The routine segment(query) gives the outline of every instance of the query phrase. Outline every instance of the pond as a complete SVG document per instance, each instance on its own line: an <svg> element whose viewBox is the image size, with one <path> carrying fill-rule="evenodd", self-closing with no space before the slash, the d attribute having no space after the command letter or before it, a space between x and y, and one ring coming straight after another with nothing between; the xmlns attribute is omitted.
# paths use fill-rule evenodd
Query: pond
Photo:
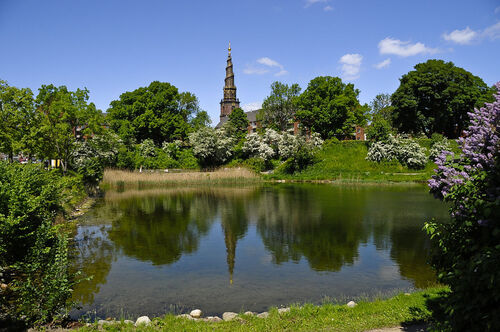
<svg viewBox="0 0 500 332"><path fill-rule="evenodd" d="M270 307L305 302L319 303L329 299L343 300L373 297L426 286L436 281L433 272L426 263L430 243L422 230L424 222L433 218L443 221L449 219L446 206L429 195L425 186L347 186L316 184L279 184L247 187L229 187L171 188L109 192L81 220L75 237L73 267L82 270L84 276L93 275L92 279L81 282L75 289L74 298L82 308L73 311L72 316L122 317L155 316L169 312L180 313L199 307L207 314L220 314L225 311L264 311Z"/></svg>

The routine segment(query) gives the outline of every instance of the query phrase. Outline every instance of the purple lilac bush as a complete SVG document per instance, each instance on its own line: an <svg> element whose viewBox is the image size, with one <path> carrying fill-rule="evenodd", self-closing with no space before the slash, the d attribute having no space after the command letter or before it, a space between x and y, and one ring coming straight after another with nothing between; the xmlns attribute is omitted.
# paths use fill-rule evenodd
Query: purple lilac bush
<svg viewBox="0 0 500 332"><path fill-rule="evenodd" d="M496 86L495 101L487 104L482 108L470 113L470 125L459 142L462 152L459 156L444 150L436 161L437 166L436 173L429 182L430 190L436 197L450 204L451 221L447 223L428 222L425 226L426 231L430 234L433 248L431 263L437 272L439 281L449 286L450 292L444 294L438 305L434 309L437 330L470 331L500 331L500 107L500 81Z"/></svg>

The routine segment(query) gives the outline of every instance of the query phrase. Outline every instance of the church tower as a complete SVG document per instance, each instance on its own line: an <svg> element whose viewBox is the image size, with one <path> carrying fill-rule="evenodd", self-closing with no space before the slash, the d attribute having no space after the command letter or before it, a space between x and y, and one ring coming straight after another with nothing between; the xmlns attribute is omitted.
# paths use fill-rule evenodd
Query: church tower
<svg viewBox="0 0 500 332"><path fill-rule="evenodd" d="M233 109L240 107L239 99L236 98L236 87L234 83L234 77L232 60L231 55L231 46L229 42L229 44L226 71L225 85L223 89L223 98L220 103L221 107L220 120L227 116L231 113Z"/></svg>

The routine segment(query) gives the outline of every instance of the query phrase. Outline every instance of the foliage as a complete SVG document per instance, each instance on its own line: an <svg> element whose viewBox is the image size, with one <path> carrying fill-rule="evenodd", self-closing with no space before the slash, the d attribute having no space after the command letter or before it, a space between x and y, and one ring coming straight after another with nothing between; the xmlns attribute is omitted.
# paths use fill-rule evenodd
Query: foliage
<svg viewBox="0 0 500 332"><path fill-rule="evenodd" d="M431 145L431 147L429 151L429 160L433 162L435 162L439 156L440 155L441 155L443 151L450 151L451 149L450 144L446 138L442 137L440 139L433 134Z"/></svg>
<svg viewBox="0 0 500 332"><path fill-rule="evenodd" d="M262 105L262 109L259 115L263 124L267 127L273 128L282 131L286 130L291 122L293 122L295 114L297 110L297 102L301 87L297 84L288 85L277 81L271 84L271 93L264 101Z"/></svg>
<svg viewBox="0 0 500 332"><path fill-rule="evenodd" d="M152 139L157 146L165 141L170 142L177 139L182 140L186 138L191 129L190 119L196 127L204 126L207 122L206 114L200 112L197 98L189 92L179 93L177 88L171 84L154 81L147 87L141 87L131 92L122 93L119 99L111 102L111 106L108 110L108 117L110 126L128 146L136 142L141 142L147 139Z"/></svg>
<svg viewBox="0 0 500 332"><path fill-rule="evenodd" d="M242 148L243 153L250 158L259 158L263 160L263 161L267 161L271 159L275 156L275 152L271 146L265 141L263 136L262 136L257 133L251 133L247 135L246 139Z"/></svg>
<svg viewBox="0 0 500 332"><path fill-rule="evenodd" d="M96 109L93 103L88 104L89 93L87 89L82 90L78 89L74 92L70 91L64 86L56 87L53 85L42 85L36 98L35 103L40 116L39 122L33 129L38 137L37 155L44 159L61 159L63 173L67 171L69 161L73 158L76 147L75 143L78 138L76 134L78 130L85 137L90 137L95 134L98 134L104 131L102 113Z"/></svg>
<svg viewBox="0 0 500 332"><path fill-rule="evenodd" d="M20 152L31 157L34 152L34 141L32 129L37 123L37 116L34 105L34 100L32 91L28 88L18 88L9 86L5 81L0 80L0 151L8 155L11 162L14 155Z"/></svg>
<svg viewBox="0 0 500 332"><path fill-rule="evenodd" d="M0 267L3 271L8 288L0 292L0 309L12 319L17 320L23 320L29 323L41 323L50 321L65 308L69 305L73 276L68 273L67 254L67 240L53 225L55 213L61 210L59 177L53 172L48 172L35 165L24 165L0 163Z"/></svg>
<svg viewBox="0 0 500 332"><path fill-rule="evenodd" d="M189 135L189 140L193 148L193 153L202 167L215 167L223 164L231 158L233 154L233 148L237 141L232 137L228 135L224 129L215 129L206 127L194 132Z"/></svg>
<svg viewBox="0 0 500 332"><path fill-rule="evenodd" d="M500 281L500 199L500 81L496 85L497 93L495 102L486 104L484 108L476 109L470 113L470 124L465 133L465 138L459 139L462 151L457 157L451 152L445 151L438 157L436 173L429 182L430 190L436 197L451 204L451 222L445 224L429 223L425 226L433 241L434 249L432 264L437 270L439 280L449 286L451 291L442 299L446 320L442 321L441 329L461 330L496 331L500 330L500 289L498 285Z"/></svg>
<svg viewBox="0 0 500 332"><path fill-rule="evenodd" d="M370 104L371 113L373 118L377 116L383 118L392 128L393 109L391 101L391 94L377 94L373 100Z"/></svg>
<svg viewBox="0 0 500 332"><path fill-rule="evenodd" d="M361 106L358 100L359 90L354 88L354 84L346 84L338 77L323 76L317 77L310 81L307 88L300 96L298 101L299 109L296 113L296 118L301 121L302 125L311 130L320 134L323 139L336 137L342 139L351 135L355 125L364 125L366 121L368 109L367 105Z"/></svg>
<svg viewBox="0 0 500 332"><path fill-rule="evenodd" d="M425 153L425 148L422 148L419 144L412 140L408 139L405 140L396 138L390 135L388 139L389 140L372 143L365 159L376 162L396 160L411 169L423 169L427 163L427 157Z"/></svg>
<svg viewBox="0 0 500 332"><path fill-rule="evenodd" d="M392 129L389 122L382 116L378 114L373 116L372 121L367 129L367 135L368 139L376 141L383 141L388 139Z"/></svg>
<svg viewBox="0 0 500 332"><path fill-rule="evenodd" d="M228 118L229 117L226 130L228 130L233 135L239 138L243 138L247 134L248 130L249 123L247 117L247 116L241 108L236 108L229 114Z"/></svg>
<svg viewBox="0 0 500 332"><path fill-rule="evenodd" d="M437 132L451 138L460 136L463 130L467 125L467 113L472 109L481 105L491 97L491 91L482 79L461 68L457 67L451 62L445 62L441 60L429 60L424 63L417 64L414 70L402 76L400 80L400 85L391 98L394 109L394 126L402 133L418 134L422 132L428 137Z"/></svg>
<svg viewBox="0 0 500 332"><path fill-rule="evenodd" d="M74 143L76 147L71 162L71 168L74 169L83 176L83 180L87 187L89 193L92 193L102 179L104 168L116 165L116 159L121 145L121 141L117 135L109 131L105 131L102 135L97 135L84 141L77 141Z"/></svg>

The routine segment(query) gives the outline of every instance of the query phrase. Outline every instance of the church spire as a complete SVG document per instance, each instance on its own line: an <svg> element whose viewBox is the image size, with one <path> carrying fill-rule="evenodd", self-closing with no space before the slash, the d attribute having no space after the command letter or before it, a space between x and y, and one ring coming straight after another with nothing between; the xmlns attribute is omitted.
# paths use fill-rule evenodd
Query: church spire
<svg viewBox="0 0 500 332"><path fill-rule="evenodd" d="M231 45L229 41L227 64L226 69L225 85L223 89L223 98L221 101L221 115L220 113L221 120L232 112L232 110L239 107L239 101L236 97L236 87L234 83L234 77L232 60L231 53Z"/></svg>

